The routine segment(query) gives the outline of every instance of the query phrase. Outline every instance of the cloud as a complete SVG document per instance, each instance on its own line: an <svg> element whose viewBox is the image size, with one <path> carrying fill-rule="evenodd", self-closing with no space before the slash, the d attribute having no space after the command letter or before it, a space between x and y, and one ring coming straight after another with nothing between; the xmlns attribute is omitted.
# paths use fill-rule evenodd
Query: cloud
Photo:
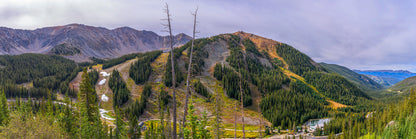
<svg viewBox="0 0 416 139"><path fill-rule="evenodd" d="M377 68L404 69L416 71L415 62L416 39L413 39L416 34L416 7L415 2L410 0L397 1L377 0L362 1L358 0L345 0L339 1L317 0L312 1L304 0L280 1L269 0L259 1L233 1L213 0L209 1L195 0L169 0L165 1L151 0L31 0L1 0L0 5L0 26L28 29L33 29L48 26L61 25L73 23L80 23L89 25L106 27L111 29L123 26L129 26L141 30L151 30L164 35L161 18L164 18L163 8L165 2L169 3L173 20L174 33L184 32L191 35L192 17L189 13L199 6L198 22L199 37L204 37L233 32L242 30L289 44L307 54L317 61L321 62L334 63L357 69L372 69Z"/></svg>

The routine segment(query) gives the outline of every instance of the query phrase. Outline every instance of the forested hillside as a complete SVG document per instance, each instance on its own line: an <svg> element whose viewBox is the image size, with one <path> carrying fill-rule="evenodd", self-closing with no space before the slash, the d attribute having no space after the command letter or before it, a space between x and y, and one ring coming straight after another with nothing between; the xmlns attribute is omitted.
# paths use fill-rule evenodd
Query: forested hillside
<svg viewBox="0 0 416 139"><path fill-rule="evenodd" d="M410 77L403 80L395 84L391 87L388 90L393 92L401 94L402 93L409 94L412 88L416 88L416 76L412 76L414 77Z"/></svg>
<svg viewBox="0 0 416 139"><path fill-rule="evenodd" d="M320 63L318 64L325 68L328 72L332 73L336 73L344 77L349 81L355 84L356 86L365 91L378 90L383 89L383 86L374 81L370 78L364 75L359 74L345 67L338 65L334 64Z"/></svg>
<svg viewBox="0 0 416 139"><path fill-rule="evenodd" d="M28 97L29 93L33 97L40 98L47 97L47 91L56 91L60 90L63 93L68 93L72 96L76 96L76 93L69 88L69 83L77 74L81 70L74 61L64 58L60 56L49 55L33 54L23 54L21 55L12 56L6 55L0 56L0 83L5 92L7 97ZM27 86L23 89L22 86Z"/></svg>
<svg viewBox="0 0 416 139"><path fill-rule="evenodd" d="M265 133L264 125L274 128L285 129L292 129L303 124L309 120L329 117L350 111L367 111L365 103L373 100L353 83L330 70L319 65L306 55L289 45L244 32L238 32L231 34L223 34L207 38L195 39L189 85L191 96L188 107L183 104L187 103L180 100L185 100L187 72L192 46L190 42L173 50L175 67L178 118L182 118L184 109L190 110L185 123L187 127L180 132L187 136L194 126L202 129L194 132L209 136L216 135L223 137L233 137L230 129L235 128L229 125L246 126L254 130L261 129ZM54 97L55 92L60 89L69 88L69 81L80 82L78 97L82 97L83 105L82 109L90 111L86 113L73 113L72 127L84 127L83 123L77 123L75 117L83 114L89 116L89 121L94 121L95 109L99 108L101 120L110 124L110 136L124 137L128 135L150 137L170 137L172 130L170 126L170 117L173 105L171 62L171 54L160 51L130 54L113 59L105 59L91 58L92 63L77 63L58 56L40 55L29 54L20 56L32 60L21 60L27 68L32 66L33 70L23 70L16 73L10 73L11 77L1 79L7 95L25 97L25 90L19 84L26 83L28 72L32 74L33 88L46 89L40 97L49 96ZM7 64L14 56L5 56L1 62L3 69L22 68ZM75 137L79 135L70 129L61 132L70 137ZM148 128L142 133L137 125L138 122L144 122ZM260 132L247 132L247 137L260 137ZM208 123L214 123L208 132L201 127ZM76 97L76 91L67 92L69 96ZM244 132L242 128L237 133L240 138ZM84 72L79 73L82 67L87 67ZM62 97L56 97L57 101L64 101ZM194 122L198 120L205 121L205 124ZM91 102L99 102L97 106L88 103ZM10 91L11 86L16 86L15 90ZM223 125L227 129L219 129ZM213 128L218 126L218 132ZM210 118L206 115L215 115ZM9 74L5 70L3 74Z"/></svg>

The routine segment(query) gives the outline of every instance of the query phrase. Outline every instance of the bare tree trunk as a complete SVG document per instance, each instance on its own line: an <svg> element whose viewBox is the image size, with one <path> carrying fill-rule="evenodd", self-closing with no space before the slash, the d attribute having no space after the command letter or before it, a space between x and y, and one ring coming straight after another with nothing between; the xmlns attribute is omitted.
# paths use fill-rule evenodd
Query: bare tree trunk
<svg viewBox="0 0 416 139"><path fill-rule="evenodd" d="M235 111L235 124L234 122L235 126L235 133L234 138L236 139L237 135L237 105L238 101L237 103L236 101L234 109Z"/></svg>
<svg viewBox="0 0 416 139"><path fill-rule="evenodd" d="M186 119L187 113L188 103L189 95L191 95L192 97L192 92L189 91L189 83L190 78L191 74L192 62L193 50L195 38L196 28L196 20L198 9L198 7L192 15L194 16L194 17L193 36L191 46L190 57L188 66L187 77L186 86L187 84L186 93L185 91L186 96L184 108L184 112L183 119L182 127L180 131L181 137L182 135L182 128L185 128ZM189 94L188 92L189 92L191 93Z"/></svg>
<svg viewBox="0 0 416 139"><path fill-rule="evenodd" d="M262 125L262 119L260 105L260 100L258 105L259 115L259 123L260 121L259 127L260 139L262 139L262 131L261 133Z"/></svg>
<svg viewBox="0 0 416 139"><path fill-rule="evenodd" d="M216 126L216 130L217 136L216 134L216 139L220 139L220 122L219 118L220 114L219 107L220 104L219 103L220 100L219 99L220 95L219 97L220 93L219 95L219 90L217 90L218 88L216 90L216 109L215 107L216 111L216 124L217 122Z"/></svg>
<svg viewBox="0 0 416 139"><path fill-rule="evenodd" d="M173 109L173 123L172 138L175 139L177 138L176 125L177 124L176 121L177 117L176 112L176 92L175 94L176 86L175 74L174 61L173 43L173 38L171 26L171 22L169 10L167 2L165 6L165 11L167 16L167 20L168 24L166 25L168 29L170 41L171 53L171 61L172 71L171 69L172 75L172 89Z"/></svg>
<svg viewBox="0 0 416 139"><path fill-rule="evenodd" d="M240 93L241 105L242 121L242 125L243 139L245 138L244 122L244 104L243 97L244 99L243 95L242 82L241 72L239 75L240 81L239 80Z"/></svg>

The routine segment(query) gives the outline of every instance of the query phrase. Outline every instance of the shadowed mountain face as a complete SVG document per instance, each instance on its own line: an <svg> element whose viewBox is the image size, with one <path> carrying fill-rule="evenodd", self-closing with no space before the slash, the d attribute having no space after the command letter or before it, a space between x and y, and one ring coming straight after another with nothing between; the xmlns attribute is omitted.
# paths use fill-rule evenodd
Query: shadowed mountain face
<svg viewBox="0 0 416 139"><path fill-rule="evenodd" d="M25 53L48 53L62 55L76 61L83 61L88 60L88 57L107 58L112 58L131 53L148 51L169 48L169 37L165 36L160 36L153 32L149 31L140 31L127 27L123 27L111 30L100 27L95 27L78 24L70 24L70 25L41 28L34 30L23 30L0 27L0 54L4 54L15 55ZM174 37L174 46L180 46L192 39L190 37L184 34L179 34Z"/></svg>

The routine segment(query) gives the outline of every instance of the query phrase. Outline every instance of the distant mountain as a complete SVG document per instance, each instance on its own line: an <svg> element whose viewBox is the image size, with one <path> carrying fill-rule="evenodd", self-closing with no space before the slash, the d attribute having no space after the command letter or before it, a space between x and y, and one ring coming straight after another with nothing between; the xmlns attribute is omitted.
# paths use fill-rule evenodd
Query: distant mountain
<svg viewBox="0 0 416 139"><path fill-rule="evenodd" d="M320 63L318 64L325 68L328 72L332 73L336 73L344 77L356 85L360 88L367 91L372 90L376 90L381 89L384 87L378 83L365 75L359 74L345 67L339 65L333 64Z"/></svg>
<svg viewBox="0 0 416 139"><path fill-rule="evenodd" d="M358 73L366 75L375 81L385 86L391 86L409 77L416 76L416 74L406 70L353 70Z"/></svg>
<svg viewBox="0 0 416 139"><path fill-rule="evenodd" d="M139 31L132 28L126 27L117 28L112 30L100 27L96 27L79 24L71 24L63 26L47 27L34 30L29 30L13 29L4 27L0 27L0 54L15 55L25 53L45 53L61 55L76 61L83 61L88 60L88 57L105 58L115 58L126 54L140 52L163 49L164 48L168 48L168 42L169 38L166 36L161 36L151 31ZM175 44L173 45L178 46L185 44L192 38L182 33L174 36Z"/></svg>

